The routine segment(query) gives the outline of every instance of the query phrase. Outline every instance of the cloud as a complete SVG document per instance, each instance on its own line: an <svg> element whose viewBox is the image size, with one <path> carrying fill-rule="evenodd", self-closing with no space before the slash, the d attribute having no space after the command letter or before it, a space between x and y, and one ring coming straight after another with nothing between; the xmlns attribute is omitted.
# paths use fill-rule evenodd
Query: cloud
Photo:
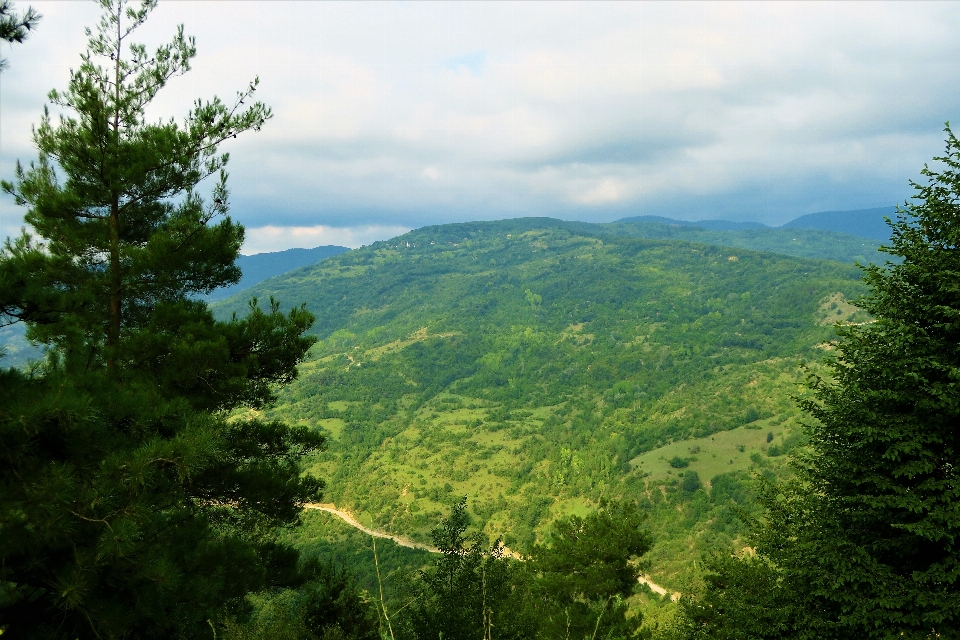
<svg viewBox="0 0 960 640"><path fill-rule="evenodd" d="M577 202L588 205L600 205L608 203L621 201L623 199L625 190L622 185L615 180L611 179L604 179L598 184L575 198Z"/></svg>
<svg viewBox="0 0 960 640"><path fill-rule="evenodd" d="M166 40L180 21L198 40L194 71L169 83L150 114L183 115L196 97L230 97L256 74L262 79L259 98L273 107L275 116L260 133L230 142L232 215L250 227L332 228L393 227L527 214L606 221L627 214L650 213L687 218L729 216L774 224L810 211L879 206L903 200L923 163L942 149L942 121L953 119L960 100L960 16L951 4L929 3L859 5L840 3L337 3L162 2L140 38L153 46ZM10 177L13 159L31 157L30 125L37 122L48 89L64 86L84 44L81 25L96 23L96 5L38 0L34 4L46 16L34 38L11 49L0 93L0 175ZM12 205L3 201L4 229L14 226ZM302 236L280 234L290 243Z"/></svg>
<svg viewBox="0 0 960 640"><path fill-rule="evenodd" d="M469 53L458 55L443 62L442 67L452 70L458 73L466 72L477 77L481 76L486 58L486 51L475 51Z"/></svg>
<svg viewBox="0 0 960 640"><path fill-rule="evenodd" d="M312 227L268 226L246 229L246 238L240 253L246 255L283 250L289 248L309 248L328 245L336 245L354 248L370 244L379 240L385 240L409 232L410 228L399 226L369 225L356 227L334 227L317 225Z"/></svg>

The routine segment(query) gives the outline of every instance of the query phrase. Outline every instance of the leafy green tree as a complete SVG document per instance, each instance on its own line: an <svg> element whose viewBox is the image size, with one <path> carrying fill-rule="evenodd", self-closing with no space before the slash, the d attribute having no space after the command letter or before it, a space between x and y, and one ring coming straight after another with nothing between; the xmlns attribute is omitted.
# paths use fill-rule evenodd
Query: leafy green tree
<svg viewBox="0 0 960 640"><path fill-rule="evenodd" d="M700 480L699 475L696 471L689 470L684 473L684 477L680 485L682 490L686 493L695 493L698 489L702 488L702 484Z"/></svg>
<svg viewBox="0 0 960 640"><path fill-rule="evenodd" d="M524 625L517 615L521 607L511 599L514 571L504 556L503 547L499 539L489 548L480 532L468 537L466 531L469 524L465 497L453 506L451 513L432 533L434 543L441 553L431 571L422 572L422 590L410 616L413 635L420 640L456 640L498 638L524 638Z"/></svg>
<svg viewBox="0 0 960 640"><path fill-rule="evenodd" d="M41 16L31 7L22 15L17 14L12 3L8 0L0 0L0 41L11 43L21 43L25 41L31 31L36 28ZM6 60L0 58L0 73L6 68L7 64Z"/></svg>
<svg viewBox="0 0 960 640"><path fill-rule="evenodd" d="M25 218L40 239L25 233L6 245L0 259L0 318L27 323L29 337L50 347L46 364L29 372L0 372L0 629L12 638L211 637L220 616L244 616L247 593L298 582L297 552L275 541L276 528L297 523L302 503L320 498L321 481L301 475L299 458L322 447L324 438L308 430L253 418L229 418L232 409L257 409L273 402L277 385L290 381L313 339L302 335L314 320L302 307L282 315L277 302L262 310L254 299L246 316L219 323L196 296L239 279L235 261L244 231L227 217L226 155L218 152L219 143L263 124L271 112L258 102L244 108L254 92L254 81L231 108L217 99L196 103L184 123L148 122L144 109L171 78L187 71L196 49L180 28L172 42L149 54L144 46L127 42L155 6L156 1L101 0L105 13L65 91L53 91L49 98L66 112L55 121L47 112L33 134L40 156L2 187L28 209ZM203 178L219 175L207 203L196 190Z"/></svg>
<svg viewBox="0 0 960 640"><path fill-rule="evenodd" d="M318 639L377 640L381 638L374 608L365 600L355 578L345 567L313 557L307 560L301 572L306 582L299 590L301 601L300 606L307 629Z"/></svg>
<svg viewBox="0 0 960 640"><path fill-rule="evenodd" d="M687 612L704 637L893 638L956 637L960 631L960 479L957 474L960 454L960 287L960 143L947 125L946 155L936 158L938 168L924 167L927 184L914 184L916 195L898 214L887 251L903 261L864 269L870 292L859 304L876 318L874 323L839 328L838 355L829 361L832 379L812 379L815 398L802 406L816 420L809 428L810 455L797 457L798 479L782 486L767 485L762 500L767 509L766 523L755 528L754 545L763 562L754 565L777 569L768 581L782 591L781 601L792 603L789 616L775 606L756 611L755 633L732 636L753 585L752 569L736 563L714 564L710 587L700 604L688 602ZM725 608L733 612L725 619L714 612Z"/></svg>
<svg viewBox="0 0 960 640"><path fill-rule="evenodd" d="M525 568L528 573L529 605L539 622L539 638L637 638L641 621L640 615L628 619L623 599L632 593L641 572L636 560L650 549L653 540L644 527L645 516L632 502L602 502L599 509L585 517L571 516L555 522L544 544L535 545Z"/></svg>
<svg viewBox="0 0 960 640"><path fill-rule="evenodd" d="M258 595L255 599L255 611L248 621L227 620L222 636L226 640L380 640L376 614L365 598L354 577L341 565L311 557L304 562L300 572L301 584L294 588Z"/></svg>
<svg viewBox="0 0 960 640"><path fill-rule="evenodd" d="M702 596L694 598L687 594L681 596L682 613L675 628L669 629L676 637L700 640L752 640L762 638L791 638L798 610L789 590L785 588L779 570L763 558L748 555L734 556L715 553L704 559L707 570Z"/></svg>

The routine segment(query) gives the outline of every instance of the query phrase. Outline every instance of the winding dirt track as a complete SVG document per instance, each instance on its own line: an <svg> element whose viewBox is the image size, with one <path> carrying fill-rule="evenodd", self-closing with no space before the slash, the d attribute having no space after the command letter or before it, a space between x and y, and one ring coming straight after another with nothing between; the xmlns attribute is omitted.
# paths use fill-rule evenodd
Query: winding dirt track
<svg viewBox="0 0 960 640"><path fill-rule="evenodd" d="M419 543L400 536L370 529L360 523L350 514L336 508L334 503L306 503L303 508L327 512L336 516L352 527L373 537L389 539L401 546L418 549L425 550L431 553L440 553L439 549L428 545ZM665 588L653 582L646 576L642 575L637 579L641 584L645 584L654 592L662 596L668 592ZM680 597L681 593L671 592L670 596L672 600L676 600ZM519 559L521 557L508 549L508 554Z"/></svg>
<svg viewBox="0 0 960 640"><path fill-rule="evenodd" d="M361 524L350 514L336 508L335 504L329 503L306 503L303 508L323 511L335 515L351 526L373 537L389 539L401 546L425 550L432 553L440 553L439 549L424 544L418 543L403 537L383 532L370 529Z"/></svg>

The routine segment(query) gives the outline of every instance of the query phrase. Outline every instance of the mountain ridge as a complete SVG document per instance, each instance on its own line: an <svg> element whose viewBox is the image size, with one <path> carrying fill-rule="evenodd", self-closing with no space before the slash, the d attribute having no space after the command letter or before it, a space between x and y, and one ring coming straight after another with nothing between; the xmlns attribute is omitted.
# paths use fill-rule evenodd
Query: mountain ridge
<svg viewBox="0 0 960 640"><path fill-rule="evenodd" d="M349 248L336 245L325 245L312 248L293 248L281 251L238 256L236 263L243 275L238 283L218 289L203 297L209 302L213 302L224 299L240 291L248 288L268 278L285 273L294 269L316 263L323 259L349 251Z"/></svg>
<svg viewBox="0 0 960 640"><path fill-rule="evenodd" d="M891 232L883 217L894 219L896 214L896 206L851 210L815 212L801 216L781 225L774 227L757 222L736 222L725 220L710 220L688 221L650 215L626 217L615 221L619 223L630 222L652 222L670 225L698 227L714 231L734 231L748 229L814 229L858 236L881 242L889 240Z"/></svg>

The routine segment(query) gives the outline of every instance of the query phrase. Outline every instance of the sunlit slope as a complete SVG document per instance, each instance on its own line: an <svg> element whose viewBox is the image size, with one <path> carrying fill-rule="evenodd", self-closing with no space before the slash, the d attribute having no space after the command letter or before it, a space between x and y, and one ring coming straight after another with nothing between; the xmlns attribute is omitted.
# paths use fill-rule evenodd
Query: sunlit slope
<svg viewBox="0 0 960 640"><path fill-rule="evenodd" d="M327 499L354 511L364 522L422 539L454 496L470 495L477 523L520 549L557 513L584 509L604 495L624 495L659 503L679 489L676 474L656 473L644 478L643 465L657 468L658 460L637 457L669 443L747 426L778 431L773 446L789 435L802 360L818 361L833 333L833 322L858 320L848 301L861 293L858 268L841 264L673 241L589 234L554 221L523 220L430 227L330 259L261 284L252 293L288 304L303 301L318 317L314 330L322 340L270 414L323 428L331 434L330 452L314 460L312 470L328 480ZM745 439L745 455L692 463L693 467L735 475L750 466L756 436Z"/></svg>

